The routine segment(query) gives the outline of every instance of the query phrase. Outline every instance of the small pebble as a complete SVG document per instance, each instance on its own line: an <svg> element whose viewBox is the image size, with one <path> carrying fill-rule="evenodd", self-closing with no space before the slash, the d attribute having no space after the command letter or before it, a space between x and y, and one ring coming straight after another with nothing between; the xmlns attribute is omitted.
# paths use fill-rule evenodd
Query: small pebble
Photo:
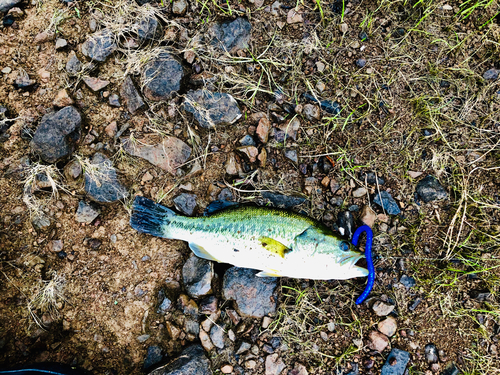
<svg viewBox="0 0 500 375"><path fill-rule="evenodd" d="M356 62L356 65L360 68L361 68L365 67L366 63L366 60L361 58L362 59L358 59Z"/></svg>

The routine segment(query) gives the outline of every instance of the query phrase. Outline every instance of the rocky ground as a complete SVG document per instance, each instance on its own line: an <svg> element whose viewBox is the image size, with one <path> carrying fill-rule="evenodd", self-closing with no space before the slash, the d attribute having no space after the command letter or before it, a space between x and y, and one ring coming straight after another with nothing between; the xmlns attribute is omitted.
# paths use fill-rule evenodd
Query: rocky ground
<svg viewBox="0 0 500 375"><path fill-rule="evenodd" d="M344 0L299 2L262 0L197 2L188 0L91 2L0 0L0 168L2 175L0 183L0 368L35 362L62 362L94 373L223 374L495 374L500 366L497 347L500 336L499 272L500 234L500 80L500 7L493 1ZM187 215L201 215L211 201L222 200L270 205L306 213L350 239L355 228L363 223L373 227L377 281L369 299L360 306L353 304L366 280L318 281L255 277L255 272L195 258L183 242L156 238L135 232L129 225L131 202L136 195L143 195Z"/></svg>

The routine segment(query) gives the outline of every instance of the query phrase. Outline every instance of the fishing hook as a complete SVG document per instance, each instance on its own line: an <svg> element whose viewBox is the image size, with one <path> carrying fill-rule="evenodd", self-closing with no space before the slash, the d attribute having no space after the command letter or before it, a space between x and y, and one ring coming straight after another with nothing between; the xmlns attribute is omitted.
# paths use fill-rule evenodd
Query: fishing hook
<svg viewBox="0 0 500 375"><path fill-rule="evenodd" d="M360 304L366 299L373 288L375 280L375 269L373 264L372 255L372 251L373 233L371 228L366 225L362 225L357 229L353 235L352 242L354 246L358 246L359 237L364 231L366 234L365 257L367 262L368 274L367 284L362 294L355 301L356 305Z"/></svg>

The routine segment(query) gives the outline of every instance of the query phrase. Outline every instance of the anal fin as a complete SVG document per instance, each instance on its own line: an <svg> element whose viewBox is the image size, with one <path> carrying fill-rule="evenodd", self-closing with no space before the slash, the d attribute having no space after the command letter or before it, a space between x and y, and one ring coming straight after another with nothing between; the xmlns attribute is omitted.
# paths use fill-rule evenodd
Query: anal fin
<svg viewBox="0 0 500 375"><path fill-rule="evenodd" d="M256 274L257 277L280 277L283 276L277 273L279 271L275 270L268 270L266 271L262 271Z"/></svg>
<svg viewBox="0 0 500 375"><path fill-rule="evenodd" d="M219 262L219 260L212 256L206 249L201 246L194 243L189 243L190 248L197 257L213 261Z"/></svg>

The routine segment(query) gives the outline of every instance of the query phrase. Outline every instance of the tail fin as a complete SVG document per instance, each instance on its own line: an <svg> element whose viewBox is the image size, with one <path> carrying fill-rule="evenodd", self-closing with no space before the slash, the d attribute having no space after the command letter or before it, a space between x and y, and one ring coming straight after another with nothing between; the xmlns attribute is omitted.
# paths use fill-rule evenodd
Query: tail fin
<svg viewBox="0 0 500 375"><path fill-rule="evenodd" d="M140 232L146 233L154 236L168 238L168 233L164 232L164 227L169 224L172 218L176 216L175 212L168 208L158 204L151 200L141 196L136 196L132 208L132 214L130 220L130 224L132 228Z"/></svg>

